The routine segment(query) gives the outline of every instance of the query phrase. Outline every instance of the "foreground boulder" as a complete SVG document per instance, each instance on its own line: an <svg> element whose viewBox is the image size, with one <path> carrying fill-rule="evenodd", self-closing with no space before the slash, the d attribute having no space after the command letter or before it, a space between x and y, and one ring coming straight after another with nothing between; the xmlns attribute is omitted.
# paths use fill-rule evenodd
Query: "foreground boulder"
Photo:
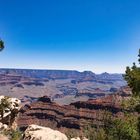
<svg viewBox="0 0 140 140"><path fill-rule="evenodd" d="M58 131L50 129L50 128L38 126L36 125L30 125L26 130L24 135L24 139L22 140L68 140L67 136L64 134Z"/></svg>
<svg viewBox="0 0 140 140"><path fill-rule="evenodd" d="M68 140L67 136L64 134L56 130L53 130L47 127L43 127L36 125L32 125L28 126L28 127L24 133L24 136L23 140ZM72 138L69 140L89 140L85 138L81 139L79 137L77 138Z"/></svg>

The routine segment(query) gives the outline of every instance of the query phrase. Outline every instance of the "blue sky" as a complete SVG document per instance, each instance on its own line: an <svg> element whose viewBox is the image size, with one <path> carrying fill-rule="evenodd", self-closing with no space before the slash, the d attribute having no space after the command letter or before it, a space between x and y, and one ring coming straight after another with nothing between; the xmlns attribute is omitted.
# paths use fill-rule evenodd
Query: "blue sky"
<svg viewBox="0 0 140 140"><path fill-rule="evenodd" d="M67 0L0 0L0 36L5 42L6 49L0 54L0 67L5 68L26 68L49 69L67 69L83 71L86 70L90 70L97 73L105 72L118 73L124 72L127 65L131 65L132 62L137 60L137 53L140 46L140 0Z"/></svg>

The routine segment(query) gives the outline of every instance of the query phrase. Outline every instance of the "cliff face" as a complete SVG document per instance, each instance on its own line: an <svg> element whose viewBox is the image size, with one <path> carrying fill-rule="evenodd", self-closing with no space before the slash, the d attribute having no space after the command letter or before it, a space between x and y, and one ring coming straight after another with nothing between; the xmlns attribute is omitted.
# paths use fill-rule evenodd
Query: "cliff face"
<svg viewBox="0 0 140 140"><path fill-rule="evenodd" d="M34 124L52 128L53 129L57 129L61 131L63 131L67 129L76 129L80 130L82 128L87 125L88 122L94 121L95 124L102 120L102 115L98 115L101 114L103 110L107 109L114 113L115 114L119 113L121 111L119 103L123 96L119 95L109 95L109 96L102 98L94 100L90 100L86 102L79 102L73 103L69 105L61 106L53 102L46 96L41 98L36 102L33 103L29 105L25 105L20 111L18 122L18 126L23 130L29 125Z"/></svg>

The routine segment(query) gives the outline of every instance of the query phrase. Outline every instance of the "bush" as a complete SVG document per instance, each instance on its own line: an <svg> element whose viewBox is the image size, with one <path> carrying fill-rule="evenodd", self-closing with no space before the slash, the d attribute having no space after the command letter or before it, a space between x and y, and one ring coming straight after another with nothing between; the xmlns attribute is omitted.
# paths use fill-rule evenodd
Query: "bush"
<svg viewBox="0 0 140 140"><path fill-rule="evenodd" d="M5 130L1 131L1 133L0 134L1 134L8 137L10 140L22 140L22 133L18 130L14 130L8 129L10 130Z"/></svg>
<svg viewBox="0 0 140 140"><path fill-rule="evenodd" d="M18 130L14 131L13 131L11 136L11 140L21 140L22 136L22 133Z"/></svg>
<svg viewBox="0 0 140 140"><path fill-rule="evenodd" d="M139 137L137 125L137 117L131 116L129 115L124 118L122 120L121 118L117 118L114 120L113 121L112 125L109 130L110 130L109 135L115 140L139 140Z"/></svg>

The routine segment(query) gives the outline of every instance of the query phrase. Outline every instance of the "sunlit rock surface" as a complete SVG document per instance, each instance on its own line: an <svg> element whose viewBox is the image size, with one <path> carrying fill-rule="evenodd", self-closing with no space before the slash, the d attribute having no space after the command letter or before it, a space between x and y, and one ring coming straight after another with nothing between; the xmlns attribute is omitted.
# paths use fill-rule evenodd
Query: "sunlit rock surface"
<svg viewBox="0 0 140 140"><path fill-rule="evenodd" d="M29 125L24 134L24 136L23 140L68 140L67 136L64 134L58 131L51 129L47 127L43 127L36 125ZM77 138L71 138L71 140L89 140L85 138L81 139L79 137Z"/></svg>
<svg viewBox="0 0 140 140"><path fill-rule="evenodd" d="M50 129L50 128L38 126L36 125L31 125L26 129L25 133L24 138L23 140L68 140L67 136L64 134L58 131Z"/></svg>

